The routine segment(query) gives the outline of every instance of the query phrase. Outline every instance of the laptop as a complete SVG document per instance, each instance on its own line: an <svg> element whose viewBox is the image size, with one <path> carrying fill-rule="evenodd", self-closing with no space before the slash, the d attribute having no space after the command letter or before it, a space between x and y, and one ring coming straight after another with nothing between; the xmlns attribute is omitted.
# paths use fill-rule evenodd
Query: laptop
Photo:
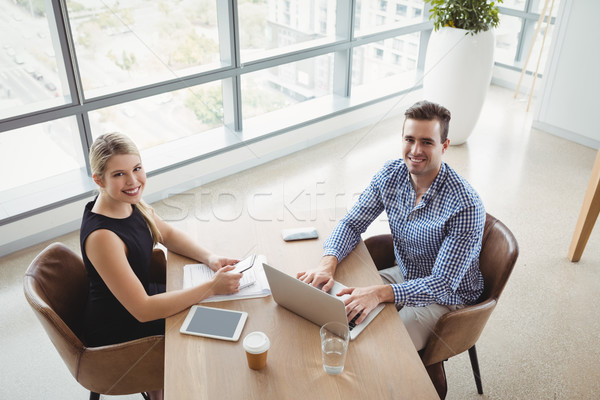
<svg viewBox="0 0 600 400"><path fill-rule="evenodd" d="M379 313L384 308L384 304L379 304L368 316L364 321L357 325L348 321L343 299L349 295L336 296L345 286L338 282L335 283L331 290L327 293L300 280L263 263L263 267L270 287L273 298L279 305L320 326L328 322L334 321L349 324L350 332L350 340L354 340Z"/></svg>

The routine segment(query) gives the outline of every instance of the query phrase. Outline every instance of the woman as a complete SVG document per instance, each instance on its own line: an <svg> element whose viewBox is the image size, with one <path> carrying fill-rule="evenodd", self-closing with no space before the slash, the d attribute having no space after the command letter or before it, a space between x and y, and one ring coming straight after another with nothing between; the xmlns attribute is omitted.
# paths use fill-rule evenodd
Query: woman
<svg viewBox="0 0 600 400"><path fill-rule="evenodd" d="M142 199L146 178L139 152L134 143L124 135L112 133L103 135L95 140L90 150L90 162L94 180L101 193L85 207L80 234L81 251L90 282L84 322L84 334L87 345L91 347L123 342L138 338L164 333L164 318L173 315L210 296L218 294L229 294L237 292L242 274L230 272L238 260L221 257L212 253L194 242L181 231L167 224ZM160 242L170 250L204 263L217 272L212 280L196 287L175 291L155 293L150 289L149 269L153 246ZM152 399L162 399L162 391L149 394Z"/></svg>

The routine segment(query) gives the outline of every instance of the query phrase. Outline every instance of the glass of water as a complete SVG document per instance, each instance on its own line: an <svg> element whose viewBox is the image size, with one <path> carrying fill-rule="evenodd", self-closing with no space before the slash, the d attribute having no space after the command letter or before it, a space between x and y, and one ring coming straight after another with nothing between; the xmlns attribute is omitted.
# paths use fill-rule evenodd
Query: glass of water
<svg viewBox="0 0 600 400"><path fill-rule="evenodd" d="M323 325L320 330L321 343L323 366L325 372L331 375L338 375L343 372L349 340L349 334L348 323L345 324L337 322L330 322Z"/></svg>

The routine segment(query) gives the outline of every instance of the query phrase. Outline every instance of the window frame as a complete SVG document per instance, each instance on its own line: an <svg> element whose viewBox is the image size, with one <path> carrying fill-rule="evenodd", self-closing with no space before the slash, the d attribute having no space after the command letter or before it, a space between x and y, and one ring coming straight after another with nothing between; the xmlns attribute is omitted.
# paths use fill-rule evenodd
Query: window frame
<svg viewBox="0 0 600 400"><path fill-rule="evenodd" d="M225 143L222 147L165 165L158 165L148 170L148 176L154 176L209 157L304 126L345 112L349 112L405 93L405 89L377 98L357 98L352 96L352 51L359 46L399 37L417 32L421 32L417 68L422 71L424 64L426 44L434 25L428 20L429 10L425 6L422 22L392 28L359 36L355 35L356 0L336 0L336 31L334 40L313 41L288 48L282 52L273 51L260 58L242 62L240 55L239 20L236 0L216 0L217 8L221 66L189 76L163 81L92 98L85 98L70 26L65 0L49 0L52 10L48 10L47 16L55 47L60 48L60 52L56 52L59 66L64 72L71 99L66 104L10 117L0 120L0 133L67 117L74 117L77 123L87 175L91 176L88 153L92 140L89 112L218 80L222 81L224 126L211 132ZM283 128L276 127L266 132L257 132L251 123L245 126L242 110L241 77L245 74L327 54L334 54L334 71L333 94L328 100L333 105L325 111L317 110L302 121ZM90 178L90 186L83 184L79 195L50 201L46 205L0 218L0 225L7 224L90 196L94 189ZM536 0L527 0L524 11L500 7L501 14L514 16L523 19L516 55L516 61L522 60L526 45L525 25L539 19L539 14L531 12ZM497 67L514 70L518 67L496 63ZM417 90L421 85L416 84L410 90Z"/></svg>

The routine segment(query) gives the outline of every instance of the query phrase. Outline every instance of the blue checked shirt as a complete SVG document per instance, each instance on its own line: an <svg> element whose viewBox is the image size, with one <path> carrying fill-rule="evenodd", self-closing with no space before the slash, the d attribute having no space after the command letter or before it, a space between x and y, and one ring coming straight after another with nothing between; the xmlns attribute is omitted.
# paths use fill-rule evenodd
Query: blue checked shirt
<svg viewBox="0 0 600 400"><path fill-rule="evenodd" d="M332 255L341 261L359 242L362 234L367 228L384 210L387 214L394 243L395 258L405 279L404 283L392 285L396 304L408 306L424 306L434 303L446 305L473 304L483 291L483 280L479 267L479 256L486 215L484 207L477 193L468 183L446 164L442 163L441 170L419 203L415 206L416 194L411 184L408 170L403 159L387 162L375 176L348 213L337 225L324 244L324 255Z"/></svg>

